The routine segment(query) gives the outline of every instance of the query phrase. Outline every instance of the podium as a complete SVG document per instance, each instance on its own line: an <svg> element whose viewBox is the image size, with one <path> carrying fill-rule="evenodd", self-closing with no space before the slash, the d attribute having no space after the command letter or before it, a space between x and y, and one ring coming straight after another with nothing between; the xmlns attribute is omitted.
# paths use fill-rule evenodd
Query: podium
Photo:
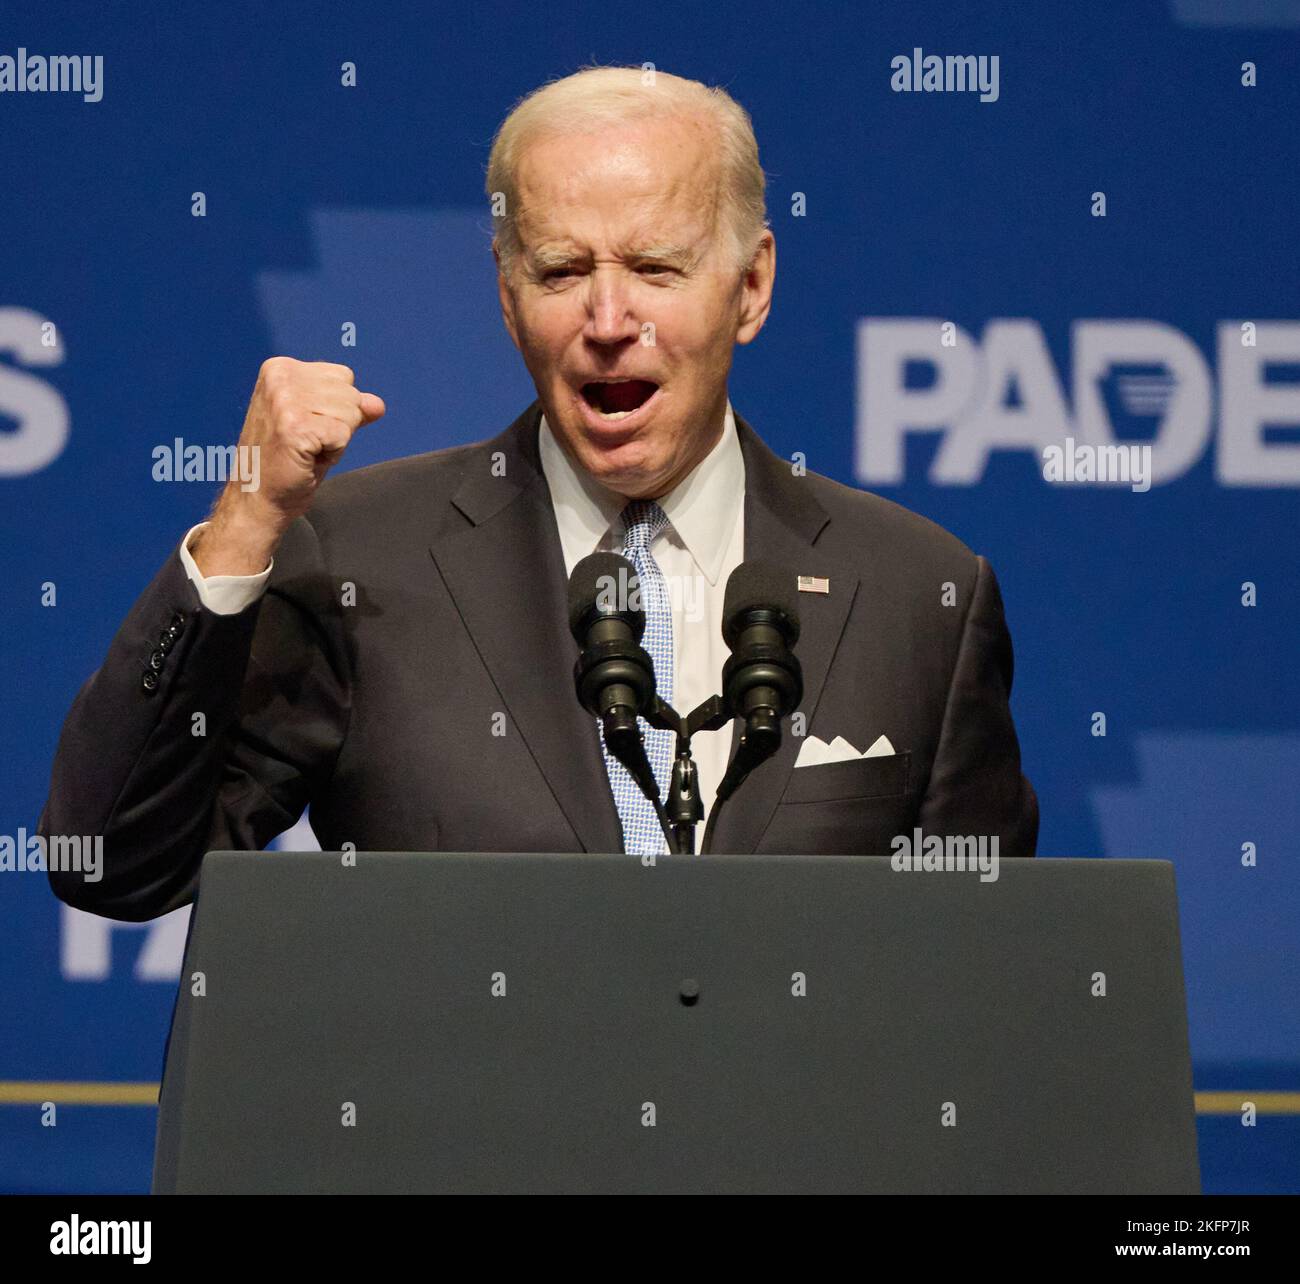
<svg viewBox="0 0 1300 1284"><path fill-rule="evenodd" d="M997 872L896 870L888 857L676 856L489 854L213 852L205 859L168 1045L155 1152L154 1193L228 1192L991 1193L1200 1193L1195 1123L1173 868L1167 861L1002 860Z"/></svg>

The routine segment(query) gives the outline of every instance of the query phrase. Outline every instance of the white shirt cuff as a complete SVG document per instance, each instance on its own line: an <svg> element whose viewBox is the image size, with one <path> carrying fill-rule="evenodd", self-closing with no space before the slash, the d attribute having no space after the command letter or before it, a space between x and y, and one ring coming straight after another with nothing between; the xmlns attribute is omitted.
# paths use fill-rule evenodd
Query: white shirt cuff
<svg viewBox="0 0 1300 1284"><path fill-rule="evenodd" d="M274 564L273 559L263 573L246 576L226 575L203 577L187 547L196 533L206 528L210 523L202 522L191 528L183 539L179 551L181 560L188 577L194 584L203 606L212 613L223 615L239 613L261 597Z"/></svg>

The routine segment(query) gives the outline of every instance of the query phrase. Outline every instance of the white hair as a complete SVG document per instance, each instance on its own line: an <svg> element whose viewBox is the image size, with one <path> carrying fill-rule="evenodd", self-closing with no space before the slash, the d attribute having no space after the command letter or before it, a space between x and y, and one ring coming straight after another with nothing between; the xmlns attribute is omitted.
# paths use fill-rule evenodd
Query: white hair
<svg viewBox="0 0 1300 1284"><path fill-rule="evenodd" d="M493 141L487 169L486 190L492 206L496 245L508 278L521 249L516 222L518 164L527 147L541 138L593 132L597 129L653 119L692 118L714 126L721 179L719 221L731 242L730 249L737 272L744 272L752 262L767 223L765 203L765 179L750 116L725 90L649 68L594 66L550 82L521 99L501 124Z"/></svg>

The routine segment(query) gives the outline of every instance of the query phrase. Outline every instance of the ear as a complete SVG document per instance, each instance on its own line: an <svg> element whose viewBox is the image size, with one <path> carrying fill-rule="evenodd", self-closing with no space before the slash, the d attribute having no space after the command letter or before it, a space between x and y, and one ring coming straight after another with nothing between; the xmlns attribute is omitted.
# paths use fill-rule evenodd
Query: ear
<svg viewBox="0 0 1300 1284"><path fill-rule="evenodd" d="M522 351L518 334L514 298L506 278L497 240L495 237L492 243L492 252L497 268L497 279L499 299L505 326L516 348Z"/></svg>
<svg viewBox="0 0 1300 1284"><path fill-rule="evenodd" d="M757 250L744 276L736 343L747 344L758 335L770 311L774 286L776 262L774 233L769 229L765 229L759 242Z"/></svg>

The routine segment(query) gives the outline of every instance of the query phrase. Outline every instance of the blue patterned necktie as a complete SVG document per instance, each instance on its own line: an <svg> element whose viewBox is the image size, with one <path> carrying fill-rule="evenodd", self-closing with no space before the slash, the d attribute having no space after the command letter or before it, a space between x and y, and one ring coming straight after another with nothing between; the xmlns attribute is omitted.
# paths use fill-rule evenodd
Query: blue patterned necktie
<svg viewBox="0 0 1300 1284"><path fill-rule="evenodd" d="M658 503L639 499L628 504L622 514L625 533L622 555L633 564L640 583L641 604L646 615L646 628L641 644L653 660L658 696L669 704L673 700L673 632L671 602L664 577L649 549L655 538L668 524L668 518ZM637 855L666 853L668 848L653 805L644 795L624 766L607 751L601 729L601 746L623 832L625 852ZM652 729L642 717L639 724L662 799L666 802L675 750L675 735L672 731Z"/></svg>

